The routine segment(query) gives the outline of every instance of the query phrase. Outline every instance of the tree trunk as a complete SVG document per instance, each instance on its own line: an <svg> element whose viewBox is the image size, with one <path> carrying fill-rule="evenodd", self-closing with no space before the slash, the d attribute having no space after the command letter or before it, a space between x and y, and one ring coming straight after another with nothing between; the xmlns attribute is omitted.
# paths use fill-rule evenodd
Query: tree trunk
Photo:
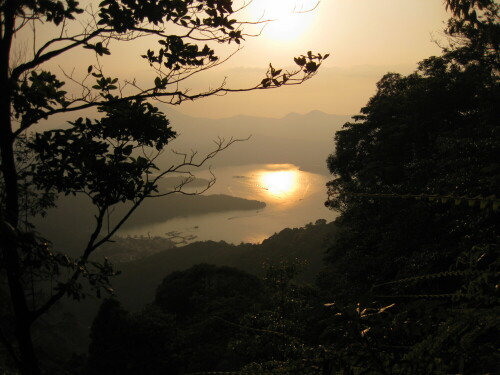
<svg viewBox="0 0 500 375"><path fill-rule="evenodd" d="M11 0L4 8L4 21L0 44L0 144L1 170L5 188L5 205L0 209L1 235L0 249L3 255L12 306L15 317L15 334L20 355L21 369L22 375L40 375L30 331L32 321L31 314L27 304L25 293L22 283L22 271L20 261L17 233L19 216L19 207L17 177L14 152L14 143L15 139L12 131L11 114L11 107L10 103L12 88L9 76L9 64L10 50L14 25L13 3Z"/></svg>
<svg viewBox="0 0 500 375"><path fill-rule="evenodd" d="M18 199L17 176L13 150L13 137L11 129L9 101L2 94L0 106L0 143L2 176L5 184L5 207L2 207L3 225L1 248L4 259L12 306L15 316L16 328L16 336L19 348L23 375L39 375L39 371L30 332L31 322L31 314L27 305L25 293L22 284L22 273L18 251L17 234L19 211ZM4 80L0 78L0 87L5 88Z"/></svg>

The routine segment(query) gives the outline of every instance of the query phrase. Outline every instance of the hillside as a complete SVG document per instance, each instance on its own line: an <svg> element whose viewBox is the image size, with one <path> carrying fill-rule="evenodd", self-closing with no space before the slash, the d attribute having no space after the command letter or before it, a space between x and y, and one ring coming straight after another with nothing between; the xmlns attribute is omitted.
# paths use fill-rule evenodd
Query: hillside
<svg viewBox="0 0 500 375"><path fill-rule="evenodd" d="M156 288L166 275L174 271L186 269L196 264L203 263L232 266L257 275L262 275L262 266L264 262L276 263L282 260L300 259L308 263L302 275L302 282L313 282L316 276L322 268L322 260L325 252L334 238L337 229L333 223L327 223L323 220L319 220L314 224L309 224L301 228L286 228L267 239L261 244L247 244L233 245L222 242L207 241L203 242L197 242L181 247L172 248L136 261L115 264L116 268L123 273L112 281L117 296L128 309L137 310L152 301Z"/></svg>

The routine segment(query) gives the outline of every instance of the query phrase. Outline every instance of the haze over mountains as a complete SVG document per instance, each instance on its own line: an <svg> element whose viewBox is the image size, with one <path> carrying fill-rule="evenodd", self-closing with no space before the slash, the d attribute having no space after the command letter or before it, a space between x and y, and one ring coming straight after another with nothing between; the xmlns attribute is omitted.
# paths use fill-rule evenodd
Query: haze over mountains
<svg viewBox="0 0 500 375"><path fill-rule="evenodd" d="M226 139L245 139L251 136L249 140L237 143L219 155L206 165L221 166L273 163L284 163L298 165L302 169L321 174L329 174L325 163L327 156L334 151L334 145L333 138L336 131L340 130L345 122L349 121L351 117L347 115L328 114L317 110L304 114L290 113L280 118L272 118L242 115L218 119L197 117L193 117L177 111L173 106L160 103L154 103L161 111L165 113L173 129L178 133L178 137L171 142L171 149L181 152L197 151L200 157L215 148L214 142L219 136ZM38 129L43 130L54 129L64 127L68 121L73 121L78 117L100 118L100 114L90 110L84 113L59 116L56 122L43 122ZM176 159L168 150L158 160L161 166L171 166Z"/></svg>
<svg viewBox="0 0 500 375"><path fill-rule="evenodd" d="M333 136L350 117L328 114L318 111L303 114L291 113L279 119L248 116L238 116L220 119L192 117L167 107L159 107L165 112L178 136L171 144L171 148L180 152L198 151L200 158L215 147L213 140L218 138L246 138L251 134L250 140L236 143L205 165L212 166L216 175L218 167L260 164L294 164L307 171L327 175L326 159L334 150ZM117 265L124 274L113 279L114 286L127 307L137 310L151 300L157 283L171 271L184 269L201 262L237 266L254 273L262 272L261 264L265 259L278 262L282 258L298 258L311 262L306 273L309 281L313 280L320 267L326 246L326 232L334 230L333 225L318 221L317 225L296 229L285 228L261 245L255 244L234 245L222 242L207 241L192 243L185 247L173 248L167 239L121 239L125 244L131 244L138 240L143 247L146 243L164 240L166 246L157 246L151 254L144 250L144 258ZM188 196L176 195L146 202L131 219L128 225L166 220L174 217L204 214L208 212L244 210L255 211L264 207L265 203L222 195L214 195L209 191L202 196ZM92 226L94 209L86 198L63 197L57 209L49 211L49 215L36 223L39 230L53 240L56 247L63 248L71 253L73 248L78 249ZM89 299L87 303L75 305L69 304L69 309L78 313L83 326L88 326L96 313L98 300ZM175 155L167 151L157 161L159 168L167 167L175 163ZM205 181L198 179L192 187L202 186ZM87 334L84 330L80 344L84 343ZM120 212L120 208L114 212L115 218ZM306 225L308 220L304 219L302 226ZM89 113L88 117L99 117ZM105 253L96 256L109 255Z"/></svg>
<svg viewBox="0 0 500 375"><path fill-rule="evenodd" d="M246 116L239 116L221 119L212 119L191 117L174 110L170 107L164 106L161 110L165 112L178 136L171 144L171 149L182 152L198 151L199 159L215 147L213 141L219 137L227 139L242 139L252 135L247 141L236 143L205 164L203 168L213 167L216 176L218 167L222 167L255 164L294 164L304 170L324 175L327 171L325 159L333 150L333 136L350 117L344 116L332 115L317 111L302 115L295 113L291 113L280 119ZM152 201L146 201L131 218L127 225L132 226L164 221L176 217L198 215L206 213L240 210L254 210L264 207L265 203L242 199L238 199L225 195L210 196L215 193L209 190L202 196L182 196L176 195ZM58 244L79 243L79 238L88 234L92 227L94 209L86 197L62 197L58 204L58 209L50 210L48 216L36 221L38 229ZM157 164L161 170L179 162L179 157L167 151L157 159ZM112 217L119 217L123 207L119 207ZM200 180L190 187L202 186L206 181ZM73 227L72 231L60 230L69 225ZM305 225L309 219L304 218L300 225ZM71 217L70 223L62 218ZM318 215L313 220L323 218Z"/></svg>
<svg viewBox="0 0 500 375"><path fill-rule="evenodd" d="M340 130L343 124L349 120L350 116L326 114L320 111L314 111L304 114L291 113L281 118L270 118L247 116L238 116L220 119L211 119L188 116L165 106L159 108L165 112L174 130L178 132L178 138L171 143L173 150L187 152L192 149L197 151L202 155L215 147L213 142L217 137L243 139L252 136L249 140L235 144L220 154L210 164L216 167L221 166L266 163L288 163L298 165L301 169L320 174L327 174L326 159L329 154L333 152L333 138L336 131ZM159 160L167 163L171 156L167 151Z"/></svg>

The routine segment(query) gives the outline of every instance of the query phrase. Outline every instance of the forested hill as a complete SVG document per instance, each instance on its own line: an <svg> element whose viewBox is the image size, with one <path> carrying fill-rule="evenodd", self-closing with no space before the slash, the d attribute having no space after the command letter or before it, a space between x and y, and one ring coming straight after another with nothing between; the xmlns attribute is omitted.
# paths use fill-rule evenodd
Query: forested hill
<svg viewBox="0 0 500 375"><path fill-rule="evenodd" d="M222 241L218 242L211 241L197 242L181 247L169 249L136 261L115 264L115 268L121 271L124 276L119 276L112 280L116 295L125 306L132 310L137 310L153 300L156 288L166 275L177 270L184 270L196 264L203 263L232 266L260 276L263 274L263 262L277 263L283 260L302 260L307 263L301 276L304 282L314 282L316 276L322 268L322 260L326 250L334 239L336 229L334 223L328 223L324 220L319 220L314 224L310 223L301 228L287 228L265 240L260 244L248 244L232 245Z"/></svg>

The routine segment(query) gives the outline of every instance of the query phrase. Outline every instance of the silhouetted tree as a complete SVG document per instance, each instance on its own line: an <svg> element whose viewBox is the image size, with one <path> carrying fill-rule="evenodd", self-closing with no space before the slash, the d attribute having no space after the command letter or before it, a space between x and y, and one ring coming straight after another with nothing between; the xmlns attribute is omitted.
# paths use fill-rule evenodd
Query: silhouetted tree
<svg viewBox="0 0 500 375"><path fill-rule="evenodd" d="M336 241L327 254L328 268L319 282L331 302L331 315L325 324L325 338L333 345L337 365L349 371L356 367L380 374L469 373L494 373L498 355L494 348L498 345L500 297L498 291L500 259L500 238L498 233L500 177L498 158L500 151L499 110L499 6L491 1L448 1L456 16L449 23L450 46L444 49L442 56L429 58L421 62L416 72L407 76L391 73L385 75L377 85L377 92L356 117L335 135L336 152L328 158L328 166L335 178L328 183L328 206L340 210Z"/></svg>
<svg viewBox="0 0 500 375"><path fill-rule="evenodd" d="M461 251L458 245L466 232L471 232L477 220L491 224L492 218L481 218L485 213L471 212L458 206L451 210L446 206L438 206L421 200L401 199L380 199L380 194L394 195L416 194L459 197L490 197L500 190L496 160L499 142L498 125L498 51L488 42L480 44L465 30L460 37L468 35L470 39L455 41L456 45L445 50L443 56L430 58L420 62L418 71L408 76L389 72L377 85L378 91L352 123L348 123L335 135L336 152L329 157L328 165L335 178L328 183L329 207L341 210L343 232L329 256L339 270L336 277L357 280L362 288L381 281L378 277L404 277L423 270L432 271L433 266L424 264L429 261L435 266L439 264L435 257L441 258L446 264ZM482 233L483 239L476 239L477 234L472 234L474 243L482 242L493 235ZM354 277L347 276L350 268L358 274ZM365 259L360 265L359 258Z"/></svg>
<svg viewBox="0 0 500 375"><path fill-rule="evenodd" d="M241 44L246 35L233 7L232 1L223 0L141 1L104 0L96 7L81 8L76 0L2 0L0 4L0 143L2 186L0 213L1 265L7 279L14 322L15 343L4 340L23 374L38 374L39 370L30 332L33 323L66 294L79 299L83 291L79 280L83 275L97 291L103 286L107 287L113 271L109 264L89 264L89 256L115 232L145 198L173 192L157 192L156 178L150 176L155 167L154 159L175 135L163 114L145 100L152 98L161 99L171 104L229 92L255 90L302 83L314 75L325 56L309 54L294 59L299 68L290 72L270 67L263 81L251 87L235 89L221 86L202 92L192 92L181 86L187 78L224 62L206 42ZM96 207L96 225L79 258L75 260L50 252L47 241L34 234L26 218L20 219L23 212L21 181L35 191L88 195ZM101 57L111 54L113 44L148 37L152 38L157 47L149 46L142 56L154 74L151 84L141 88L134 80L120 81L104 72ZM80 119L70 122L68 129L45 132L28 141L35 161L17 158L20 141L34 125L57 114L73 112L94 107L103 115L100 120ZM77 68L82 74L64 72L66 78L81 89L79 94L67 94L64 81L44 67L45 63L78 49L95 54L95 64ZM112 206L123 201L132 202L132 208L102 237L104 219ZM182 162L159 175L175 171L187 172L181 167L198 166L233 142L220 141L215 151L202 160L196 160L193 155L185 155ZM16 37L31 26L34 33L31 47L20 57L14 53ZM44 301L33 296L44 280L49 280L56 286ZM38 199L42 210L54 203L49 200ZM69 278L62 280L60 269L69 269ZM30 173L22 174L26 167ZM33 295L28 298L28 288Z"/></svg>

